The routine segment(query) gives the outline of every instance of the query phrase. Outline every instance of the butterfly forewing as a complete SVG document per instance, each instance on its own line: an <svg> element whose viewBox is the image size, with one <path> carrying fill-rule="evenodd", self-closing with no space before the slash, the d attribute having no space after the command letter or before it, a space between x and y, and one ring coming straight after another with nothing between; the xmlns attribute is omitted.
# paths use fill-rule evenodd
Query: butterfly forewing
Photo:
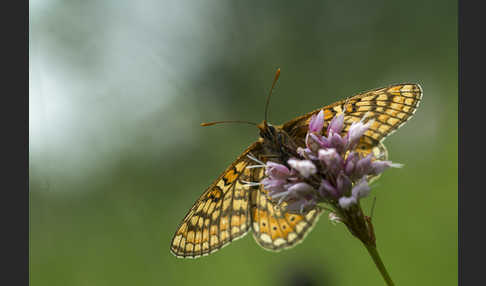
<svg viewBox="0 0 486 286"><path fill-rule="evenodd" d="M255 143L248 148L233 164L228 167L214 183L203 193L190 210L179 226L171 242L171 250L176 256L181 257L193 258L208 254L217 250L224 246L233 240L242 236L248 232L250 223L249 206L249 199L250 187L247 183L252 180L252 169L246 169L247 165L255 163L246 155L251 152L258 152L259 148L259 143Z"/></svg>
<svg viewBox="0 0 486 286"><path fill-rule="evenodd" d="M396 130L412 117L420 102L422 95L422 90L419 84L398 84L383 88L377 89L356 95L347 99L339 101L296 118L284 124L283 129L288 132L291 137L303 139L307 130L309 122L312 116L323 110L326 123L325 128L337 113L344 112L344 128L343 132L348 131L352 123L359 121L366 115L366 120L374 119L374 123L370 127L361 140L359 148L365 150L369 151L385 138Z"/></svg>

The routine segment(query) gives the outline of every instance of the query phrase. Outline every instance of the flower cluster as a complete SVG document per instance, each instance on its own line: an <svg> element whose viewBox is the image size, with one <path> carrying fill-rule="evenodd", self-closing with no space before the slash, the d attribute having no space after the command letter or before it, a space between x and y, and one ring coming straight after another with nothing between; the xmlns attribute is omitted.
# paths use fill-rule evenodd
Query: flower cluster
<svg viewBox="0 0 486 286"><path fill-rule="evenodd" d="M322 110L311 118L305 140L305 148L300 147L296 150L300 157L289 159L285 165L269 161L266 163L265 170L266 177L261 182L268 191L271 198L279 203L286 202L288 210L301 212L314 207L319 203L327 203L336 208L346 210L370 193L369 178L380 174L388 167L398 167L402 165L379 160L371 153L365 156L358 152L356 148L361 138L374 121L363 122L364 120L353 123L345 134L341 135L344 125L344 114L340 113L334 117L328 126L324 137L322 133L324 125L324 114Z"/></svg>

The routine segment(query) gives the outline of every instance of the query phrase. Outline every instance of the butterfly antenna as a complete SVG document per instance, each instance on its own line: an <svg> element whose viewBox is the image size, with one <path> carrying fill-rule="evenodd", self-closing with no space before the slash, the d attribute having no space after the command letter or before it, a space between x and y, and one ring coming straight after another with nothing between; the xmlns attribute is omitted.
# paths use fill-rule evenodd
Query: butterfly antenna
<svg viewBox="0 0 486 286"><path fill-rule="evenodd" d="M237 123L248 124L252 125L257 126L257 124L253 122L246 121L234 120L230 120L226 121L217 121L205 123L201 123L200 125L204 127L210 126L223 123Z"/></svg>
<svg viewBox="0 0 486 286"><path fill-rule="evenodd" d="M280 68L278 68L275 75L272 85L272 87L267 98L265 108L265 115L264 124L266 125L267 120L268 110L270 100L272 93L272 92L279 77L280 73Z"/></svg>

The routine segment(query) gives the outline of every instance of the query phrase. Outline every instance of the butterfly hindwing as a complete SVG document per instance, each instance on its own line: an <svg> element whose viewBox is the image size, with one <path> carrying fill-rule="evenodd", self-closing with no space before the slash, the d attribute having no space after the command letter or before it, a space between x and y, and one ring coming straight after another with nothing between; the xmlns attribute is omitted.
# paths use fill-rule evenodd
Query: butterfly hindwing
<svg viewBox="0 0 486 286"><path fill-rule="evenodd" d="M274 202L269 199L262 185L260 185L255 191L251 192L250 199L251 210L250 210L253 234L254 238L261 247L268 250L279 251L293 246L302 241L316 223L321 212L319 208L313 209L303 214L286 212L285 207L280 207ZM263 174L263 170L259 169L258 172Z"/></svg>
<svg viewBox="0 0 486 286"><path fill-rule="evenodd" d="M253 151L257 151L259 147L259 143L255 143L248 148L238 159L223 172L220 176L198 199L180 224L171 242L171 251L178 257L194 258L214 252L232 241L246 234L249 229L250 224L249 205L249 196L250 188L246 183L251 180L251 169L245 169L248 165L254 163L251 159L247 157L247 154Z"/></svg>

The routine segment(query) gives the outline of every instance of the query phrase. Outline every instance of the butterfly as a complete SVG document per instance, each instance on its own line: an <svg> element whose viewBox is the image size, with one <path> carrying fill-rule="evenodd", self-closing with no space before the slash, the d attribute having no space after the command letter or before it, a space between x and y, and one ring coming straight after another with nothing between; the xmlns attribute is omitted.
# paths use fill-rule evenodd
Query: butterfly
<svg viewBox="0 0 486 286"><path fill-rule="evenodd" d="M386 161L387 151L382 142L386 137L394 132L412 117L421 100L422 92L420 85L411 83L403 83L368 91L323 107L293 119L281 125L271 125L265 120L258 125L260 138L246 149L204 192L197 200L179 225L172 239L170 249L175 256L183 258L195 258L213 253L233 241L242 237L251 230L257 243L266 250L278 251L292 247L301 242L314 226L322 212L320 208L316 207L303 213L293 213L285 210L285 205L279 205L268 198L262 184L257 183L265 176L265 170L260 165L270 159L277 162L285 162L294 155L297 146L303 146L311 117L323 110L325 122L324 131L335 114L344 113L344 132L348 131L352 123L359 121L364 117L375 120L360 141L357 150L365 154L372 152ZM273 89L280 73L278 69L271 89ZM266 116L271 90L270 90L265 111Z"/></svg>

